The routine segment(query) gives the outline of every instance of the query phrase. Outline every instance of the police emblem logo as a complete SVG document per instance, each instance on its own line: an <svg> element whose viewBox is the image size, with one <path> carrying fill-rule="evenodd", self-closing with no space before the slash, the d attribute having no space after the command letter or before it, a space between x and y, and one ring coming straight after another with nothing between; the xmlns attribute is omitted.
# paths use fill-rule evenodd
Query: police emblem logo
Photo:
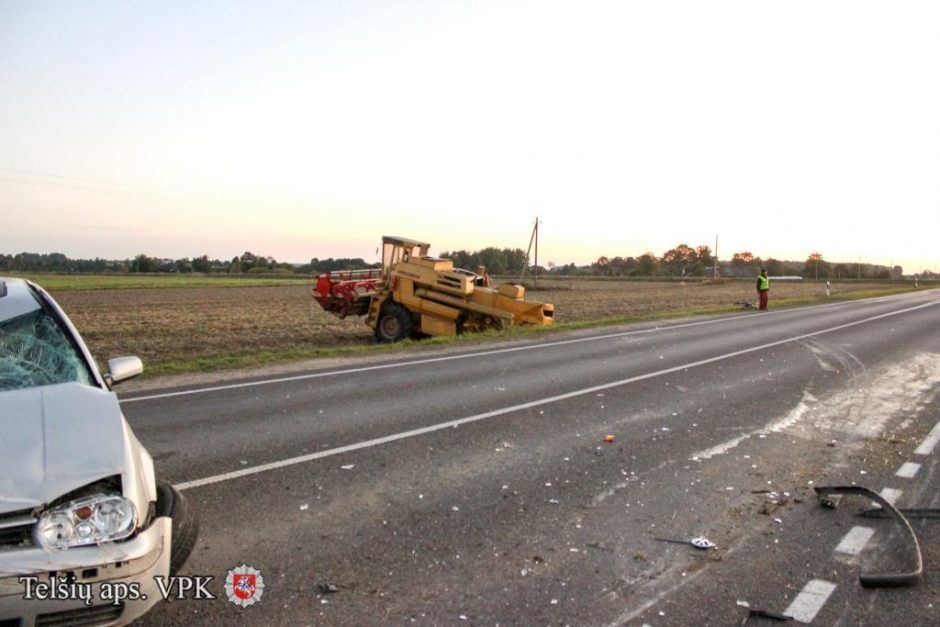
<svg viewBox="0 0 940 627"><path fill-rule="evenodd" d="M224 588L229 601L244 608L254 604L261 599L264 589L264 580L261 572L243 563L242 565L228 571Z"/></svg>

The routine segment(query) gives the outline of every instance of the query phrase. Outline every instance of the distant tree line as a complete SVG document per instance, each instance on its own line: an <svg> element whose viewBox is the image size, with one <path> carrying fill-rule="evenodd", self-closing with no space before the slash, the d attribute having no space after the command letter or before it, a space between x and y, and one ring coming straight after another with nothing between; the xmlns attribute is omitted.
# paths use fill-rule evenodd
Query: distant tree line
<svg viewBox="0 0 940 627"><path fill-rule="evenodd" d="M441 253L440 257L444 259L451 259L456 267L476 271L481 266L485 268L487 273L496 275L519 274L527 267L526 253L520 249L499 248L490 247L474 252L470 252L463 250Z"/></svg>
<svg viewBox="0 0 940 627"><path fill-rule="evenodd" d="M590 275L651 277L655 276L678 277L705 277L716 276L736 278L756 277L761 268L765 268L770 276L798 276L808 279L900 279L904 273L901 266L890 267L881 265L857 263L831 263L824 260L821 253L810 254L805 262L780 260L770 257L763 259L748 251L734 252L730 260L717 261L708 246L703 245L693 248L685 244L681 244L659 256L649 252L637 257L601 257L589 266L576 267L572 264L555 268L550 264L549 272L570 275L586 274Z"/></svg>
<svg viewBox="0 0 940 627"><path fill-rule="evenodd" d="M755 277L763 266L771 276L800 276L807 279L897 279L904 275L901 266L887 266L859 263L835 263L824 260L822 253L814 252L804 261L788 261L759 257L748 251L735 252L729 260L717 261L708 245L692 246L680 244L658 256L650 251L638 256L601 256L594 263L579 266L571 263L560 266L548 261L547 268L539 267L538 273L569 276L648 277L711 277L717 271L718 276L736 278ZM303 275L346 269L362 269L380 267L378 263L367 263L361 258L312 258L309 263L298 265L279 262L270 256L258 255L247 251L229 260L210 259L206 254L194 258L163 259L140 254L132 259L119 260L93 259L71 259L60 253L41 254L37 253L0 254L0 271L15 272L114 273L290 274ZM453 260L455 266L475 271L482 265L492 275L521 275L524 270L533 270L522 249L488 247L474 252L463 250L442 253L440 257ZM936 273L925 271L916 276L928 279L940 278Z"/></svg>
<svg viewBox="0 0 940 627"><path fill-rule="evenodd" d="M71 259L61 253L40 254L36 253L0 254L0 271L15 272L105 273L166 273L188 274L192 273L213 274L299 274L304 275L341 269L359 269L375 267L381 264L368 264L360 258L319 259L314 257L308 264L297 265L279 262L271 256L258 255L247 251L229 260L210 259L208 255L175 259L151 257L145 254L140 254L131 259L120 260L92 259Z"/></svg>
<svg viewBox="0 0 940 627"><path fill-rule="evenodd" d="M804 261L786 261L769 257L764 259L748 251L735 252L729 260L718 261L708 245L691 246L680 244L658 256L651 251L638 256L602 256L589 265L547 263L548 268L538 267L538 273L565 276L652 277L714 277L716 272L719 277L742 278L756 277L761 268L766 268L770 276L798 276L809 279L899 279L904 273L900 266L889 267L880 265L857 263L832 263L825 261L820 253L813 253ZM486 248L476 252L460 251L441 253L442 258L452 259L457 267L475 270L484 265L490 274L514 275L533 268L528 264L524 251L517 249ZM935 279L934 273L925 272L918 276Z"/></svg>

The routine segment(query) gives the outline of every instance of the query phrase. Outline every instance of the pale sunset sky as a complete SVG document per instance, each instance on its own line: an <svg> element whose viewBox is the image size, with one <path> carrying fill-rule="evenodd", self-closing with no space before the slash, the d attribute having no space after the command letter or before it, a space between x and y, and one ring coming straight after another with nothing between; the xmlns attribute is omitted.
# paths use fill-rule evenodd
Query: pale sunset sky
<svg viewBox="0 0 940 627"><path fill-rule="evenodd" d="M433 253L490 246L526 249L534 217L541 218L539 263L590 263L600 256L659 254L681 243L714 247L716 234L722 260L741 250L766 258L802 260L815 250L831 261L902 265L907 273L940 267L940 2L798 1L664 1L438 0L258 1L0 0L0 253L61 252L71 257L209 257L227 259L247 251L294 263L329 257L360 257L372 262L382 234L431 241Z"/></svg>

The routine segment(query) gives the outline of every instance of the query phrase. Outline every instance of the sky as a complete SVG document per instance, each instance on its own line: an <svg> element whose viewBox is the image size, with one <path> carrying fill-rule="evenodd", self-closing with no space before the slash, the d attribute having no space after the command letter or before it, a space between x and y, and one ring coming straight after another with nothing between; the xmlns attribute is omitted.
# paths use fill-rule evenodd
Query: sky
<svg viewBox="0 0 940 627"><path fill-rule="evenodd" d="M764 258L802 260L815 251L830 261L902 265L906 272L940 269L940 47L938 2L800 1L421 1L417 0L247 1L0 0L0 253L61 252L71 257L129 258L134 256L231 258L246 251L294 263L329 257L360 257L372 262L382 234L430 241L432 254L491 246L527 249L535 218L539 218L539 264L589 263L600 257L658 255L679 244L717 246L720 259L745 250Z"/></svg>

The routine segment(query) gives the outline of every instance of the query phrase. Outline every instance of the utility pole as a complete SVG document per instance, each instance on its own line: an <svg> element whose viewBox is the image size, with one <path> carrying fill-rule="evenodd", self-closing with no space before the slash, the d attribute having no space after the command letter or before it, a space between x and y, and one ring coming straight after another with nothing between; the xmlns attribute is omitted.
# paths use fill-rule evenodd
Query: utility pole
<svg viewBox="0 0 940 627"><path fill-rule="evenodd" d="M539 237L540 219L536 215L534 226L535 241L534 254L534 259L535 263L534 270L534 274L533 289L537 289L538 267L538 255Z"/></svg>
<svg viewBox="0 0 940 627"><path fill-rule="evenodd" d="M520 282L522 281L529 258L534 243L535 255L534 277L533 289L537 288L538 253L538 231L540 222L538 217L536 217L532 233L530 237L530 242L526 253L525 262L520 278Z"/></svg>
<svg viewBox="0 0 940 627"><path fill-rule="evenodd" d="M718 236L716 233L716 239L714 259L714 279L719 279L718 260Z"/></svg>

